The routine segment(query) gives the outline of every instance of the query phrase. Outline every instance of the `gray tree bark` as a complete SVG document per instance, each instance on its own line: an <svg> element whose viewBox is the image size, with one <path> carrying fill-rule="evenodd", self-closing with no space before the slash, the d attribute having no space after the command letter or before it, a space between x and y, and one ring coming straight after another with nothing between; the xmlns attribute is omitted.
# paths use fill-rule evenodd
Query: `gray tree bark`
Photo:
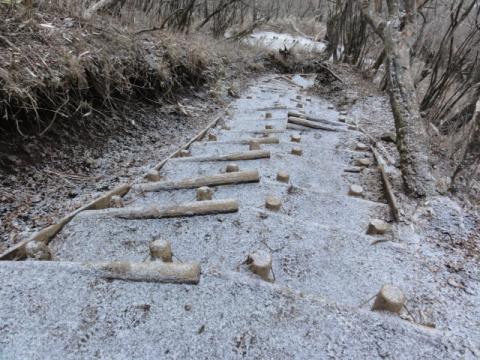
<svg viewBox="0 0 480 360"><path fill-rule="evenodd" d="M413 2L405 1L406 15L402 18L399 9L398 0L387 0L389 18L385 20L371 11L371 0L362 0L362 12L373 29L383 40L385 47L385 57L386 71L390 101L395 121L397 136L397 145L400 155L400 164L405 185L410 194L419 197L424 197L434 193L434 183L429 163L428 154L427 133L420 113L414 81L411 70L411 61L410 52L414 43L414 15Z"/></svg>

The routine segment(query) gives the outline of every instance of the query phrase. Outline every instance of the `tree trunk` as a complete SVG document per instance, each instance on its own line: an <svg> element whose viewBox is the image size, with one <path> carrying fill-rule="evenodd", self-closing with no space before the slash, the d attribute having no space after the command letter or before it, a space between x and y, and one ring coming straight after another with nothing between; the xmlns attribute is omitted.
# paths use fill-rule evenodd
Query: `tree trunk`
<svg viewBox="0 0 480 360"><path fill-rule="evenodd" d="M394 117L397 136L397 145L400 155L400 162L403 178L408 192L417 197L424 197L433 193L434 184L429 165L428 154L427 133L419 109L419 105L411 71L411 63L410 52L414 41L413 14L407 11L407 16L401 22L397 0L387 0L389 15L388 22L370 12L370 4L369 0L363 0L362 11L368 22L383 40L385 45L385 53L386 71L390 101Z"/></svg>

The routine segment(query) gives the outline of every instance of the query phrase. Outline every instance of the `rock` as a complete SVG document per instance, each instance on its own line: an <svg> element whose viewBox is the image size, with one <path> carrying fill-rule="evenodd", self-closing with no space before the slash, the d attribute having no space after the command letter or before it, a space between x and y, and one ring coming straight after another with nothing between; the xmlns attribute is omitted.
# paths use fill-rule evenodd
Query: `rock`
<svg viewBox="0 0 480 360"><path fill-rule="evenodd" d="M157 182L161 180L161 176L158 170L153 169L144 175L144 179L151 182Z"/></svg>
<svg viewBox="0 0 480 360"><path fill-rule="evenodd" d="M123 198L117 195L113 196L112 196L110 200L110 206L113 208L122 208L124 207L124 203Z"/></svg>
<svg viewBox="0 0 480 360"><path fill-rule="evenodd" d="M246 263L251 271L259 276L264 280L268 280L271 271L272 265L272 258L270 254L264 251L258 251L247 256Z"/></svg>
<svg viewBox="0 0 480 360"><path fill-rule="evenodd" d="M367 234L372 235L382 235L386 233L390 229L390 225L385 222L385 221L378 219L375 219L371 220L368 227Z"/></svg>
<svg viewBox="0 0 480 360"><path fill-rule="evenodd" d="M282 204L281 199L278 198L274 196L268 196L266 199L265 204L266 208L273 211L279 211L281 208Z"/></svg>
<svg viewBox="0 0 480 360"><path fill-rule="evenodd" d="M42 242L38 241L31 241L26 244L25 249L26 254L27 258L34 260L47 261L49 261L53 259L53 257L52 253L50 249L47 245Z"/></svg>
<svg viewBox="0 0 480 360"><path fill-rule="evenodd" d="M397 138L395 133L393 132L387 132L383 134L382 134L381 138L382 140L388 142L395 143L397 142Z"/></svg>
<svg viewBox="0 0 480 360"><path fill-rule="evenodd" d="M300 143L301 141L301 136L299 135L292 135L291 137L291 141L296 143Z"/></svg>
<svg viewBox="0 0 480 360"><path fill-rule="evenodd" d="M196 196L197 201L205 201L212 200L213 196L213 190L209 187L205 186L197 189L197 193Z"/></svg>
<svg viewBox="0 0 480 360"><path fill-rule="evenodd" d="M149 247L150 249L150 253L153 260L160 260L164 262L172 262L172 256L171 245L169 241L162 239L158 239L151 242Z"/></svg>
<svg viewBox="0 0 480 360"><path fill-rule="evenodd" d="M303 150L300 148L296 147L291 150L291 154L298 156L302 156L303 154Z"/></svg>
<svg viewBox="0 0 480 360"><path fill-rule="evenodd" d="M249 146L249 150L259 150L261 149L260 142L255 140L251 140L253 141L250 141Z"/></svg>
<svg viewBox="0 0 480 360"><path fill-rule="evenodd" d="M357 142L355 149L358 151L367 151L369 150L369 146L365 144L359 142L358 144Z"/></svg>
<svg viewBox="0 0 480 360"><path fill-rule="evenodd" d="M351 185L348 194L351 196L359 197L363 197L363 189L361 186L357 185Z"/></svg>
<svg viewBox="0 0 480 360"><path fill-rule="evenodd" d="M367 158L363 158L361 159L356 159L355 163L356 163L357 166L365 167L369 167L370 166L372 162L371 159Z"/></svg>
<svg viewBox="0 0 480 360"><path fill-rule="evenodd" d="M277 181L284 183L288 183L290 179L288 172L284 171L279 171L277 174Z"/></svg>
<svg viewBox="0 0 480 360"><path fill-rule="evenodd" d="M405 296L401 290L397 287L391 284L387 284L382 287L377 295L374 303L371 310L378 311L388 311L397 314L399 314L405 304L406 300Z"/></svg>
<svg viewBox="0 0 480 360"><path fill-rule="evenodd" d="M238 165L234 163L229 163L231 164L227 164L226 168L226 172L228 173L237 172L240 170Z"/></svg>

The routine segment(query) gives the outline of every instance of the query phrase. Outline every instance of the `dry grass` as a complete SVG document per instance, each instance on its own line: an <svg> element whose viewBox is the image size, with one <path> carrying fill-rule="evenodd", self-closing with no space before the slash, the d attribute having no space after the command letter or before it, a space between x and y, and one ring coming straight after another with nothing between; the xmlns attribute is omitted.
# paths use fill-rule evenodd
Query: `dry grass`
<svg viewBox="0 0 480 360"><path fill-rule="evenodd" d="M0 115L2 119L0 126L5 134L14 131L23 135L44 134L56 123L78 119L85 121L93 112L114 110L120 104L137 99L148 101L174 100L176 92L204 85L211 85L224 76L227 66L247 66L250 61L248 51L242 51L240 56L236 53L237 47L232 44L219 44L205 35L185 35L163 31L148 32L136 35L117 26L99 27L78 18L63 18L56 12L35 12L31 17L20 8L16 10L0 4L0 15L8 20L0 25Z"/></svg>

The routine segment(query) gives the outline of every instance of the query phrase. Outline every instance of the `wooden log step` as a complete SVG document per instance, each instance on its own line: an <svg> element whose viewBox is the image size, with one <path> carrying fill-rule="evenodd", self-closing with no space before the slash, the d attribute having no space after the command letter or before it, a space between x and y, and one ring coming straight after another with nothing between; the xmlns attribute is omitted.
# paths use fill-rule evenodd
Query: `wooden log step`
<svg viewBox="0 0 480 360"><path fill-rule="evenodd" d="M225 155L201 156L182 158L177 158L173 160L175 161L203 162L218 161L241 161L256 160L266 158L270 158L270 151L260 150L252 150L238 153L234 153Z"/></svg>
<svg viewBox="0 0 480 360"><path fill-rule="evenodd" d="M320 130L336 132L339 131L346 131L343 129L321 125L320 123L303 119L304 118L294 117L289 117L288 120L289 123L306 127Z"/></svg>
<svg viewBox="0 0 480 360"><path fill-rule="evenodd" d="M316 118L311 116L299 113L293 112L288 112L288 117L301 118L310 121L323 123L327 125L335 126L340 127L345 127L345 124L338 122L332 121L325 119Z"/></svg>
<svg viewBox="0 0 480 360"><path fill-rule="evenodd" d="M200 280L201 270L200 264L196 262L186 263L170 263L158 261L136 263L128 261L115 261L113 262L84 263L84 265L88 270L92 270L103 278L129 281L146 282L185 284L198 284Z"/></svg>
<svg viewBox="0 0 480 360"><path fill-rule="evenodd" d="M95 216L119 218L130 220L151 219L171 218L178 217L197 216L237 212L239 207L238 201L232 199L223 200L199 201L171 206L162 207L154 205L144 207L132 208L111 209L96 211L86 211L79 215L82 217L88 217Z"/></svg>
<svg viewBox="0 0 480 360"><path fill-rule="evenodd" d="M221 144L232 144L249 145L252 141L256 141L261 144L279 144L280 142L279 138L275 136L267 136L269 137L251 138L236 140L218 141L214 144L216 145Z"/></svg>
<svg viewBox="0 0 480 360"><path fill-rule="evenodd" d="M229 172L222 174L185 179L177 181L164 181L139 184L134 186L133 190L144 192L149 192L195 188L206 186L212 186L231 185L245 183L260 182L260 176L258 170L248 170L250 171Z"/></svg>

